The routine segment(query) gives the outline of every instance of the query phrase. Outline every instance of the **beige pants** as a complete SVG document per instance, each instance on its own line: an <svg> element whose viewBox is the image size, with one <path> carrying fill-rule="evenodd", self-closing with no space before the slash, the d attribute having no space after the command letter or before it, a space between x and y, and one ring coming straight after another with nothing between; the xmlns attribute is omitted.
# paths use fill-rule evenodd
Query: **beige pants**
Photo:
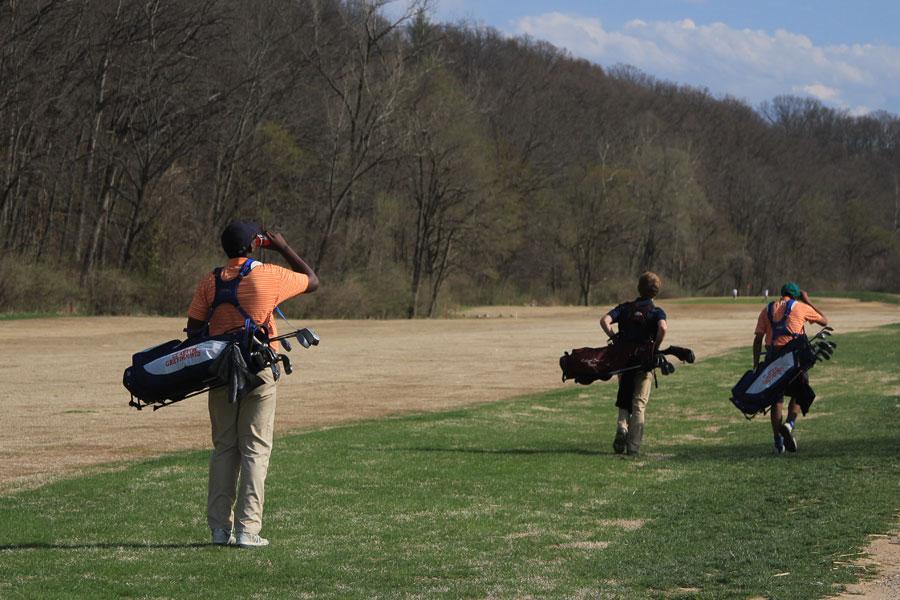
<svg viewBox="0 0 900 600"><path fill-rule="evenodd" d="M214 448L210 456L208 494L208 527L257 533L261 530L264 499L264 487L272 446L276 400L276 385L270 369L265 369L258 374L265 382L234 404L227 402L227 388L219 388L209 392L209 410Z"/></svg>
<svg viewBox="0 0 900 600"><path fill-rule="evenodd" d="M634 375L635 379L634 394L632 400L632 411L630 415L625 409L619 409L617 423L618 429L627 431L626 445L629 453L637 453L641 444L645 419L645 410L649 398L653 377L652 372L639 372Z"/></svg>

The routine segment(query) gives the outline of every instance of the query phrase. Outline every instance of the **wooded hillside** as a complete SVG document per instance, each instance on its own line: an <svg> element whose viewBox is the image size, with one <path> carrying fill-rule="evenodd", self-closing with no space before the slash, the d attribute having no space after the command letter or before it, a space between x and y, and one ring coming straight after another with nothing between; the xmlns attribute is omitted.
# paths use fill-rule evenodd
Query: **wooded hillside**
<svg viewBox="0 0 900 600"><path fill-rule="evenodd" d="M508 38L491 29L433 24L415 6L399 18L388 18L380 2L321 0L8 0L0 4L0 245L0 311L49 310L114 313L137 311L183 314L200 274L222 262L218 233L233 218L251 218L280 231L320 274L323 290L291 308L308 315L379 317L436 315L459 303L601 303L631 295L636 274L649 268L661 274L668 294L760 293L790 279L814 289L900 290L900 118L883 112L857 118L804 98L781 96L759 107L653 78L627 67L601 68L534 40Z"/></svg>

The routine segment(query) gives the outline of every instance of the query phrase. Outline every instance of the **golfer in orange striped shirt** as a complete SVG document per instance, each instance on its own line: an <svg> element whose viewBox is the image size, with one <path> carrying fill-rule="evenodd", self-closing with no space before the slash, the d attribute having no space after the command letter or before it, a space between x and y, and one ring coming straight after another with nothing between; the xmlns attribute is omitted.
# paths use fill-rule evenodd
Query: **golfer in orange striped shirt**
<svg viewBox="0 0 900 600"><path fill-rule="evenodd" d="M760 312L755 330L755 336L753 344L753 365L754 371L759 364L764 339L768 353L773 353L796 337L805 334L805 323L814 323L824 326L828 324L828 320L812 303L806 291L802 291L796 283L786 283L781 290L782 299L771 303L771 316L768 306ZM781 454L785 451L796 452L797 444L794 432L797 418L801 412L805 415L815 397L807 373L804 372L789 384L784 392L791 397L786 421L782 423L783 398L772 405L770 415L774 438L774 453Z"/></svg>
<svg viewBox="0 0 900 600"><path fill-rule="evenodd" d="M238 403L228 403L226 387L210 390L208 402L214 448L210 456L207 516L214 544L234 544L245 548L266 546L270 542L260 536L264 499L264 486L272 447L276 397L275 377L271 370L265 368L257 374L263 383L242 396ZM279 233L265 232L271 248L280 253L292 269L253 261L250 269L238 285L236 295L238 304L256 324L266 328L270 336L278 335L272 312L284 300L300 294L314 292L320 284L316 274L296 253ZM217 335L245 327L245 317L232 304L221 304L213 309L216 287L215 274L209 273L199 283L188 312L187 332L201 332L208 326L210 335ZM229 259L221 274L223 283L237 278L263 231L253 222L236 221L228 225L221 235L222 246Z"/></svg>

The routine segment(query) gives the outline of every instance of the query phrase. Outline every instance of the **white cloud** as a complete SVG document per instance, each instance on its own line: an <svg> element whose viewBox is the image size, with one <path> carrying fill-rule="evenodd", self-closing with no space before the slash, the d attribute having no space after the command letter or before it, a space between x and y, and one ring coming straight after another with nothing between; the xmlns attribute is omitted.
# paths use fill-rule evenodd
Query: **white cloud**
<svg viewBox="0 0 900 600"><path fill-rule="evenodd" d="M516 33L543 39L570 51L575 55L597 60L605 56L628 56L630 61L617 60L612 62L628 62L637 66L641 64L650 64L667 68L679 68L672 61L652 40L644 39L640 36L623 33L606 31L599 19L574 17L560 13L549 13L535 17L523 17L516 22ZM645 26L642 22L637 21L630 24L631 28L639 29Z"/></svg>
<svg viewBox="0 0 900 600"><path fill-rule="evenodd" d="M801 92L824 101L833 101L839 98L841 94L839 90L818 83L809 85L801 86L794 86L794 92L800 93Z"/></svg>
<svg viewBox="0 0 900 600"><path fill-rule="evenodd" d="M867 106L876 106L900 114L900 47L866 44L818 46L807 36L781 29L771 32L747 29L736 29L722 23L698 24L689 19L667 22L629 21L618 31L607 31L599 19L552 12L540 15L523 17L514 22L511 33L528 35L548 41L573 53L604 65L629 64L660 78L706 87L716 93L734 95L754 104L785 93L807 94L839 108L859 110Z"/></svg>

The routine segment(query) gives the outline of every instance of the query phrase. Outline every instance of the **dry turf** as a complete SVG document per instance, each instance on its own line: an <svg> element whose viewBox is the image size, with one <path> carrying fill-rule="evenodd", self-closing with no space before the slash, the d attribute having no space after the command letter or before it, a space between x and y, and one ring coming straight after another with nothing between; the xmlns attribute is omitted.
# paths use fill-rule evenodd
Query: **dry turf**
<svg viewBox="0 0 900 600"><path fill-rule="evenodd" d="M403 321L322 321L302 323L317 330L323 341L316 349L292 351L296 371L279 386L278 431L319 428L344 422L490 402L526 393L560 388L558 358L564 349L604 344L598 324L602 308L491 307L470 309L456 319ZM107 317L103 318L62 318L0 321L0 401L6 433L0 440L0 493L31 487L87 467L209 446L208 420L202 396L156 412L138 412L128 407L128 394L121 384L121 375L133 352L181 336L182 319L139 317ZM761 303L702 303L672 300L659 302L669 312L669 343L694 347L699 359L746 346L749 364L752 332ZM839 334L900 321L900 306L851 300L824 299L818 302ZM609 394L612 388L596 385L588 390L593 394Z"/></svg>

